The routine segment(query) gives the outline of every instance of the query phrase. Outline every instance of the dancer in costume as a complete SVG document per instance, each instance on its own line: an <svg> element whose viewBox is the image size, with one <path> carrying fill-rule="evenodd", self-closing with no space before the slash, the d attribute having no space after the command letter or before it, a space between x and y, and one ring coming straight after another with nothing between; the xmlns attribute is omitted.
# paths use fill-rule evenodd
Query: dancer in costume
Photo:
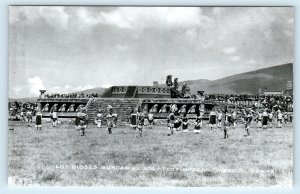
<svg viewBox="0 0 300 194"><path fill-rule="evenodd" d="M168 127L170 131L170 134L173 135L174 134L174 130L173 132L174 128L173 130L174 126L175 116L173 112L171 112L168 117L168 121L167 119L168 123Z"/></svg>
<svg viewBox="0 0 300 194"><path fill-rule="evenodd" d="M270 109L268 116L268 120L269 124L268 127L271 128L272 128L273 116L273 114L271 110Z"/></svg>
<svg viewBox="0 0 300 194"><path fill-rule="evenodd" d="M147 117L149 124L151 127L154 125L154 117L152 113L149 113Z"/></svg>
<svg viewBox="0 0 300 194"><path fill-rule="evenodd" d="M228 113L226 108L225 112L224 125L223 131L224 133L224 139L225 139L229 138L228 131L230 128L229 129L230 125L230 116L229 111Z"/></svg>
<svg viewBox="0 0 300 194"><path fill-rule="evenodd" d="M186 114L184 114L184 116L182 120L182 126L183 132L186 132L184 133L188 132L188 126L189 122Z"/></svg>
<svg viewBox="0 0 300 194"><path fill-rule="evenodd" d="M209 126L211 129L212 131L212 128L216 126L216 121L217 123L216 119L217 120L216 114L214 110L212 110L209 115Z"/></svg>
<svg viewBox="0 0 300 194"><path fill-rule="evenodd" d="M83 109L79 110L80 114L79 115L79 131L81 136L85 136L85 132L87 127L88 122L88 118L86 113L86 109L85 108L81 108Z"/></svg>
<svg viewBox="0 0 300 194"><path fill-rule="evenodd" d="M268 125L268 114L266 109L265 109L262 114L262 127L263 129L267 129Z"/></svg>
<svg viewBox="0 0 300 194"><path fill-rule="evenodd" d="M202 118L201 114L198 114L198 115L195 122L194 133L198 134L199 133L201 132L202 126Z"/></svg>
<svg viewBox="0 0 300 194"><path fill-rule="evenodd" d="M103 115L101 114L101 110L98 110L98 112L95 118L95 123L96 123L98 128L100 128L101 127Z"/></svg>
<svg viewBox="0 0 300 194"><path fill-rule="evenodd" d="M279 110L277 112L277 126L278 128L282 128L283 116L282 112Z"/></svg>
<svg viewBox="0 0 300 194"><path fill-rule="evenodd" d="M248 137L250 134L250 128L251 122L253 118L251 111L248 111L246 116L245 125L245 130L247 134Z"/></svg>
<svg viewBox="0 0 300 194"><path fill-rule="evenodd" d="M217 123L219 129L220 128L221 128L222 123L222 119L223 115L221 110L220 109L217 113L218 125Z"/></svg>
<svg viewBox="0 0 300 194"><path fill-rule="evenodd" d="M141 138L143 134L143 129L145 118L145 116L143 112L138 112L137 116L138 120L138 124L139 134Z"/></svg>
<svg viewBox="0 0 300 194"><path fill-rule="evenodd" d="M259 110L259 112L257 116L257 121L259 129L260 128L262 127L262 118L263 114L261 110Z"/></svg>
<svg viewBox="0 0 300 194"><path fill-rule="evenodd" d="M56 127L57 126L58 118L57 112L56 109L53 109L51 112L50 117L52 120L52 127Z"/></svg>
<svg viewBox="0 0 300 194"><path fill-rule="evenodd" d="M137 120L137 112L136 114L134 110L132 110L130 117L130 124L133 130L136 130L138 121Z"/></svg>
<svg viewBox="0 0 300 194"><path fill-rule="evenodd" d="M37 130L41 130L42 128L42 115L41 111L38 110L36 115L35 122L36 128Z"/></svg>
<svg viewBox="0 0 300 194"><path fill-rule="evenodd" d="M181 129L182 121L180 117L176 117L176 118L174 122L174 128L176 131L180 131Z"/></svg>
<svg viewBox="0 0 300 194"><path fill-rule="evenodd" d="M113 113L111 112L113 112L112 107L111 105L108 105L109 112L106 117L107 123L107 127L109 134L112 134L112 130L114 123Z"/></svg>
<svg viewBox="0 0 300 194"><path fill-rule="evenodd" d="M80 120L80 118L81 112L77 112L76 114L75 121L75 126L76 130L79 130Z"/></svg>
<svg viewBox="0 0 300 194"><path fill-rule="evenodd" d="M235 129L236 125L237 113L235 109L232 114L232 117L233 129Z"/></svg>
<svg viewBox="0 0 300 194"><path fill-rule="evenodd" d="M29 126L32 122L32 116L33 112L32 111L29 107L26 114L28 124Z"/></svg>

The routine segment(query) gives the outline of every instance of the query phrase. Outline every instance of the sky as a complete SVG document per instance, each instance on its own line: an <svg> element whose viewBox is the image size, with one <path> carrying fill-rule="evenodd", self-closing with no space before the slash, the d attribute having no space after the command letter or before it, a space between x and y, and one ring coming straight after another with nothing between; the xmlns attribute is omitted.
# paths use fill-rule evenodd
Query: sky
<svg viewBox="0 0 300 194"><path fill-rule="evenodd" d="M294 45L294 8L290 7L125 7L59 6L10 6L9 11L9 98L17 98L37 96L40 89L46 89L48 93L68 93L98 87L107 87L115 85L152 85L154 80L164 84L166 75L171 74L180 81L202 79L213 80L240 73L287 63L293 63Z"/></svg>

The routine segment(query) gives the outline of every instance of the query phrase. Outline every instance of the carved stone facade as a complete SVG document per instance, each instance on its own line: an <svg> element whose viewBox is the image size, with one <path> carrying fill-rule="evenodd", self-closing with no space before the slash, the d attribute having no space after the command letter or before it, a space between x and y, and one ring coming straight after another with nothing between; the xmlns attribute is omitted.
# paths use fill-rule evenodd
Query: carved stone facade
<svg viewBox="0 0 300 194"><path fill-rule="evenodd" d="M114 86L112 87L107 89L107 90L102 97L109 98L171 98L171 90L169 87L161 86L153 87L155 86Z"/></svg>
<svg viewBox="0 0 300 194"><path fill-rule="evenodd" d="M120 94L124 93L124 95L127 91L127 86L113 86L112 89L112 94L117 94L115 93Z"/></svg>
<svg viewBox="0 0 300 194"><path fill-rule="evenodd" d="M165 87L159 87L143 86L139 86L138 89L138 93L143 94L163 94L170 95L170 89Z"/></svg>

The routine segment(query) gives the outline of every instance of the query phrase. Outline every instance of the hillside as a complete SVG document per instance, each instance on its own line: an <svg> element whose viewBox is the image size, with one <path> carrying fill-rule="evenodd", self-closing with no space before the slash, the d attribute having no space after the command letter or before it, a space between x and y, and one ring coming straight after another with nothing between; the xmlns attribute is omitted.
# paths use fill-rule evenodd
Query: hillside
<svg viewBox="0 0 300 194"><path fill-rule="evenodd" d="M83 94L87 94L96 93L101 94L108 88L98 87L96 88L94 88L86 90L75 92L78 94L85 93Z"/></svg>
<svg viewBox="0 0 300 194"><path fill-rule="evenodd" d="M204 90L208 94L218 93L233 94L239 94L243 93L256 94L258 93L258 89L261 88L262 92L266 87L270 91L280 91L286 89L287 81L293 80L293 63L290 63L271 67L257 70L240 74L238 74L220 79L211 81L205 80L199 80L189 81L186 83L190 86L192 93L196 93L196 91L200 90Z"/></svg>
<svg viewBox="0 0 300 194"><path fill-rule="evenodd" d="M38 97L30 97L26 98L17 98L19 99L9 98L8 101L10 102L14 102L15 101L24 103L29 102L30 102L32 103L37 102Z"/></svg>
<svg viewBox="0 0 300 194"><path fill-rule="evenodd" d="M286 89L287 81L293 80L293 63L289 63L285 64L262 69L257 70L234 75L227 77L211 81L206 79L191 80L183 81L179 82L180 87L184 82L190 87L193 94L197 93L197 91L202 90L207 94L214 94L218 93L227 94L241 94L245 93L250 94L257 94L260 87L263 92L266 87L270 91L281 91ZM101 94L107 89L100 87L94 88L77 92L75 93L82 93L86 94L97 93ZM35 102L37 99L37 97L32 97L34 98L10 99L8 100L13 102L14 100L27 102Z"/></svg>
<svg viewBox="0 0 300 194"><path fill-rule="evenodd" d="M94 88L86 90L75 92L75 93L79 94L83 93L86 94L90 94L95 93L102 94L106 89L107 88L98 87L96 88ZM17 99L9 98L9 102L15 102L13 101L24 102L22 103L27 102L36 102L38 98L39 97L29 97L27 98L21 98Z"/></svg>

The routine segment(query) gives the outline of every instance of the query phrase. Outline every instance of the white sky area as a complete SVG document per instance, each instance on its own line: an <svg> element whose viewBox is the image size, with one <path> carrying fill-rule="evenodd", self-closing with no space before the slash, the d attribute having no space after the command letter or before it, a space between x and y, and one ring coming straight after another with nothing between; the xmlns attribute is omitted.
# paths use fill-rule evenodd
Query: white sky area
<svg viewBox="0 0 300 194"><path fill-rule="evenodd" d="M88 89L95 87L108 87L114 85L151 85L154 80L164 84L166 75L171 74L180 81L187 80L206 79L213 80L232 75L267 67L293 62L294 22L294 9L290 7L102 7L54 6L11 6L9 10L9 98L15 98L37 96L39 89L45 89L49 92L66 93Z"/></svg>

